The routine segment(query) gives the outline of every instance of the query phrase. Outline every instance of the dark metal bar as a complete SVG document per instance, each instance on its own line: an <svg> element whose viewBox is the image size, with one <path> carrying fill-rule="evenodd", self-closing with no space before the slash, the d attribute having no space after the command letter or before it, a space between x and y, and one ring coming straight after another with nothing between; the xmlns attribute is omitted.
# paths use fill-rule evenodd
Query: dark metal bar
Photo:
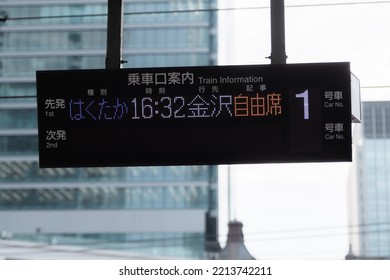
<svg viewBox="0 0 390 280"><path fill-rule="evenodd" d="M122 45L123 23L123 0L108 0L108 8L107 31L107 42L106 65L106 69L118 69L121 67L122 59Z"/></svg>
<svg viewBox="0 0 390 280"><path fill-rule="evenodd" d="M270 55L271 60L271 64L286 64L287 55L285 49L285 27L284 4L284 0L271 0L271 57Z"/></svg>

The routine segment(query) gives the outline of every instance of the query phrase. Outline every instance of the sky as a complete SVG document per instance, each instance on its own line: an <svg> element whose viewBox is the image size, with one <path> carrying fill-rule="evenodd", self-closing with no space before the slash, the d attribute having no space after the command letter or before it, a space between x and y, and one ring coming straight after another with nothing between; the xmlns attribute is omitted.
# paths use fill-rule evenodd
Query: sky
<svg viewBox="0 0 390 280"><path fill-rule="evenodd" d="M349 173L352 163L337 163L273 164L245 165L231 165L230 180L232 199L232 218L243 222L245 243L251 254L258 259L343 259L348 252L347 187ZM351 70L360 80L362 101L383 100L390 100L390 16L390 1L338 0L285 0L285 19L287 63L346 62L351 62ZM271 64L267 57L271 54L270 27L270 9L266 8L219 11L219 65ZM227 166L220 166L220 179L219 205L221 246L225 246L228 220L227 201L228 172ZM269 7L271 0L219 0L219 8Z"/></svg>

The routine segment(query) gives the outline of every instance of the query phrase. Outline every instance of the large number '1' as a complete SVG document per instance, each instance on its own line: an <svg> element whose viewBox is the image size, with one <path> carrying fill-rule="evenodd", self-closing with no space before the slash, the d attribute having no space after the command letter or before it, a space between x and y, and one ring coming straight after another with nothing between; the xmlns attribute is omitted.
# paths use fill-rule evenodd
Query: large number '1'
<svg viewBox="0 0 390 280"><path fill-rule="evenodd" d="M299 98L303 98L304 108L304 118L305 120L309 119L309 92L310 91L306 90L305 91L299 94L296 94L296 97Z"/></svg>

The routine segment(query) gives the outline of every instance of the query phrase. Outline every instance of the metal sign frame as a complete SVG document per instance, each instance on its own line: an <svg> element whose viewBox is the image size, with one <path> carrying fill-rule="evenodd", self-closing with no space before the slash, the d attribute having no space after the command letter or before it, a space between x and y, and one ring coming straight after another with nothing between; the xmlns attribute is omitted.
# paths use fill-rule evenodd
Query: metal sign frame
<svg viewBox="0 0 390 280"><path fill-rule="evenodd" d="M222 66L86 70L37 71L37 93L40 167L134 166L217 164L306 162L352 161L351 116L351 84L349 63Z"/></svg>

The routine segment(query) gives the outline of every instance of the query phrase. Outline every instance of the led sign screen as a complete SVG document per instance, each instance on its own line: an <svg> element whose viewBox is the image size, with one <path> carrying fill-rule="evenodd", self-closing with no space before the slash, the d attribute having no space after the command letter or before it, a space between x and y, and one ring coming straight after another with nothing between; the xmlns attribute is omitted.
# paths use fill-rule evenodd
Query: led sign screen
<svg viewBox="0 0 390 280"><path fill-rule="evenodd" d="M108 70L37 71L37 94L40 167L136 166L259 163L351 161L351 91L349 63L326 63L319 64L256 65L126 69Z"/></svg>

